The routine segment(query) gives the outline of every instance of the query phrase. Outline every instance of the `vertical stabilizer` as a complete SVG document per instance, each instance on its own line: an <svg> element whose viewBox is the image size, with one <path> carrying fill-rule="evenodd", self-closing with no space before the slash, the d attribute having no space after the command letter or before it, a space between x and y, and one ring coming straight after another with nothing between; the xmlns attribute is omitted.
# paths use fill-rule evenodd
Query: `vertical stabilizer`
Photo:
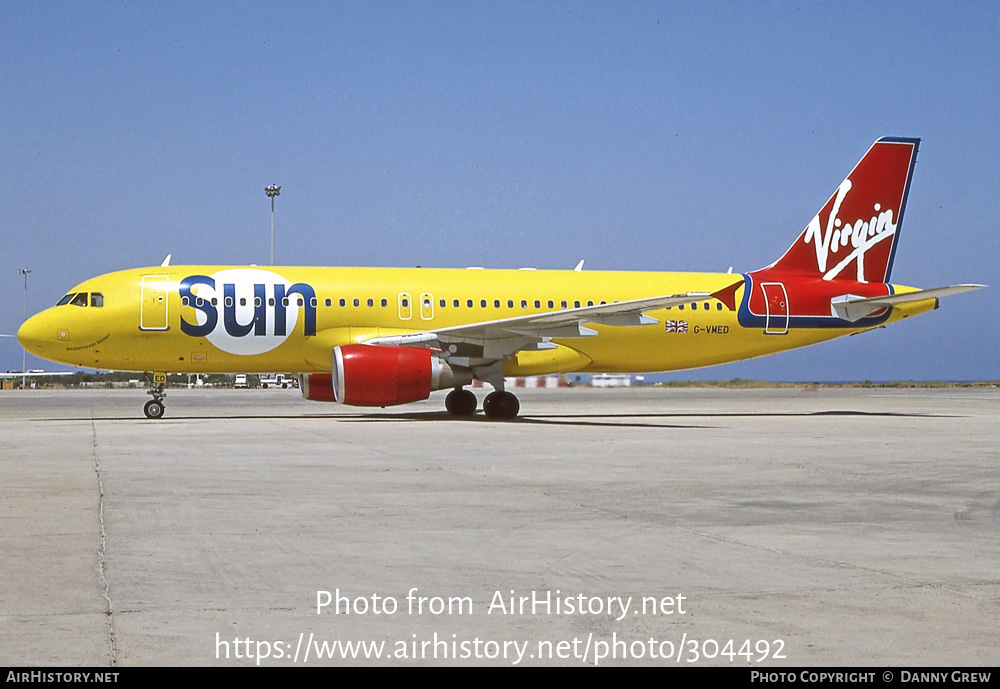
<svg viewBox="0 0 1000 689"><path fill-rule="evenodd" d="M916 138L883 138L876 141L784 255L765 271L807 277L820 277L824 280L845 280L882 283L888 283L919 143Z"/></svg>

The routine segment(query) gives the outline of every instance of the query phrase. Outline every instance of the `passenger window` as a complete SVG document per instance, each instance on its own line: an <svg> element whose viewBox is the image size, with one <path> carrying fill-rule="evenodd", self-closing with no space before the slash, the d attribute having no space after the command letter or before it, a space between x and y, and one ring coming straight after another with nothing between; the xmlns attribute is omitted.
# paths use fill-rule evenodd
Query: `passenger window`
<svg viewBox="0 0 1000 689"><path fill-rule="evenodd" d="M497 299L495 300L494 301L494 307L496 308L500 308L500 301L501 300Z"/></svg>
<svg viewBox="0 0 1000 689"><path fill-rule="evenodd" d="M412 316L412 310L410 304L410 293L399 293L397 297L398 315L400 320L410 320Z"/></svg>
<svg viewBox="0 0 1000 689"><path fill-rule="evenodd" d="M540 300L535 300L534 302L534 306L535 308L539 308L541 307L541 303Z"/></svg>
<svg viewBox="0 0 1000 689"><path fill-rule="evenodd" d="M716 304L717 310L721 311L723 306L721 302L720 302Z"/></svg>
<svg viewBox="0 0 1000 689"><path fill-rule="evenodd" d="M527 308L527 301L525 300L521 300L521 308L523 309Z"/></svg>
<svg viewBox="0 0 1000 689"><path fill-rule="evenodd" d="M433 296L429 293L421 293L419 298L421 307L420 314L421 319L425 320L429 320L433 319Z"/></svg>
<svg viewBox="0 0 1000 689"><path fill-rule="evenodd" d="M318 306L317 298L315 297L311 297L310 300L310 306L314 308ZM300 306L301 304L301 299L300 301Z"/></svg>
<svg viewBox="0 0 1000 689"><path fill-rule="evenodd" d="M561 303L561 308L565 309L566 307L567 309L567 302L566 300L562 300Z"/></svg>
<svg viewBox="0 0 1000 689"><path fill-rule="evenodd" d="M578 301L574 301L574 308L580 308L580 301L576 300Z"/></svg>
<svg viewBox="0 0 1000 689"><path fill-rule="evenodd" d="M88 297L87 293L78 293L69 304L82 307L86 307L88 302Z"/></svg>
<svg viewBox="0 0 1000 689"><path fill-rule="evenodd" d="M594 305L593 302L594 301L588 301L587 304L588 307L590 307Z"/></svg>
<svg viewBox="0 0 1000 689"><path fill-rule="evenodd" d="M704 306L704 310L709 310L710 306L708 302L705 302L703 306Z"/></svg>
<svg viewBox="0 0 1000 689"><path fill-rule="evenodd" d="M104 299L102 293L91 293L91 307L103 307L104 303Z"/></svg>
<svg viewBox="0 0 1000 689"><path fill-rule="evenodd" d="M259 307L262 305L262 301L260 297L255 297L254 300L254 305L255 307ZM329 307L329 300L327 300L327 304Z"/></svg>
<svg viewBox="0 0 1000 689"><path fill-rule="evenodd" d="M685 306L684 304L681 304L678 306L679 310L684 310Z"/></svg>
<svg viewBox="0 0 1000 689"><path fill-rule="evenodd" d="M487 304L487 300L483 299L481 301L481 308L486 308Z"/></svg>
<svg viewBox="0 0 1000 689"><path fill-rule="evenodd" d="M353 306L355 307L359 307L360 305L360 299L356 298L353 301Z"/></svg>
<svg viewBox="0 0 1000 689"><path fill-rule="evenodd" d="M552 308L554 307L554 303L553 300L548 300L548 308Z"/></svg>
<svg viewBox="0 0 1000 689"><path fill-rule="evenodd" d="M387 307L387 299L383 298L382 298L380 303L382 307Z"/></svg>
<svg viewBox="0 0 1000 689"><path fill-rule="evenodd" d="M468 299L467 302L467 306L468 308L472 308L473 306L473 301L472 299Z"/></svg>
<svg viewBox="0 0 1000 689"><path fill-rule="evenodd" d="M460 300L458 299L454 299L453 301L453 305L455 308L459 308L460 306Z"/></svg>
<svg viewBox="0 0 1000 689"><path fill-rule="evenodd" d="M332 305L332 301L330 298L326 298L325 301L325 306L327 307L331 307ZM255 300L255 305L259 306L259 299Z"/></svg>
<svg viewBox="0 0 1000 689"><path fill-rule="evenodd" d="M190 302L189 297L185 296L181 299L182 306L189 306Z"/></svg>
<svg viewBox="0 0 1000 689"><path fill-rule="evenodd" d="M228 307L232 307L233 305L233 298L231 297L226 297L224 301L225 301L225 306Z"/></svg>
<svg viewBox="0 0 1000 689"><path fill-rule="evenodd" d="M447 300L445 299L440 299L439 301L440 307L444 308L445 306L446 308Z"/></svg>
<svg viewBox="0 0 1000 689"><path fill-rule="evenodd" d="M340 298L339 301L339 306L341 307L345 307L346 305L346 301L344 298Z"/></svg>
<svg viewBox="0 0 1000 689"><path fill-rule="evenodd" d="M374 305L374 300L371 298L370 297L367 301L367 306L369 307L373 307Z"/></svg>

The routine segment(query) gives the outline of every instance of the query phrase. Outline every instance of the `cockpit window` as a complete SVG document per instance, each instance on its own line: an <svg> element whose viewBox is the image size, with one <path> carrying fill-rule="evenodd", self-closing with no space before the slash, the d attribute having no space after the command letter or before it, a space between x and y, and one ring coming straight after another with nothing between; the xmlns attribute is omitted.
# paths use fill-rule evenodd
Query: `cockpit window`
<svg viewBox="0 0 1000 689"><path fill-rule="evenodd" d="M64 296L55 306L60 306L68 304L87 308L88 304L93 307L103 307L104 303L104 298L102 293L95 292L89 294L85 292L79 293L71 293Z"/></svg>

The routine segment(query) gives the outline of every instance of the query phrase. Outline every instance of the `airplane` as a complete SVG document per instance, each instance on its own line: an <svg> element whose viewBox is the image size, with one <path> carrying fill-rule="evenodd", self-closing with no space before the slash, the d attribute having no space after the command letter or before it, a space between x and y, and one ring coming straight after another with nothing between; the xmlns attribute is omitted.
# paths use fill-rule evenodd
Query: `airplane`
<svg viewBox="0 0 1000 689"><path fill-rule="evenodd" d="M889 283L920 139L912 138L877 139L785 253L767 267L745 273L627 272L570 270L514 270L344 267L169 266L169 257L159 266L112 272L77 284L55 305L26 320L17 334L22 347L37 357L80 367L154 373L144 416L154 419L163 417L166 373L261 373L282 370L300 375L300 393L308 400L383 407L427 399L432 391L450 389L444 407L455 417L477 413L477 396L467 388L475 378L493 387L481 406L489 419L514 419L521 409L517 397L505 389L504 377L573 373L641 373L696 368L767 355L873 329L936 309L941 297L985 287L974 283L923 290Z"/></svg>

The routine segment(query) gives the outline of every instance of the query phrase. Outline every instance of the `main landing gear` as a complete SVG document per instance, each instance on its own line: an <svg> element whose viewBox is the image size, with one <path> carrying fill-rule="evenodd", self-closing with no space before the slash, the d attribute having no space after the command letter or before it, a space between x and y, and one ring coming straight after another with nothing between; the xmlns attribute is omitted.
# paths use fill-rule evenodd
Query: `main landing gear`
<svg viewBox="0 0 1000 689"><path fill-rule="evenodd" d="M146 402L143 408L144 413L147 418L154 419L162 418L165 410L163 401L166 395L165 386L166 378L165 374L154 374L154 386L146 392L154 398Z"/></svg>
<svg viewBox="0 0 1000 689"><path fill-rule="evenodd" d="M460 388L456 388L447 395L445 402L446 409L451 415L463 417L475 414L477 406L477 400L475 395L471 391Z"/></svg>
<svg viewBox="0 0 1000 689"><path fill-rule="evenodd" d="M497 390L491 393L484 399L483 408L485 414L488 418L505 420L515 418L519 410L519 402L516 396L509 392Z"/></svg>
<svg viewBox="0 0 1000 689"><path fill-rule="evenodd" d="M487 418L501 420L508 420L516 417L519 410L519 402L516 396L509 392L498 390L487 395L483 403L483 411ZM476 396L471 391L460 388L456 388L447 395L445 402L446 409L452 416L466 417L474 415L477 407Z"/></svg>

